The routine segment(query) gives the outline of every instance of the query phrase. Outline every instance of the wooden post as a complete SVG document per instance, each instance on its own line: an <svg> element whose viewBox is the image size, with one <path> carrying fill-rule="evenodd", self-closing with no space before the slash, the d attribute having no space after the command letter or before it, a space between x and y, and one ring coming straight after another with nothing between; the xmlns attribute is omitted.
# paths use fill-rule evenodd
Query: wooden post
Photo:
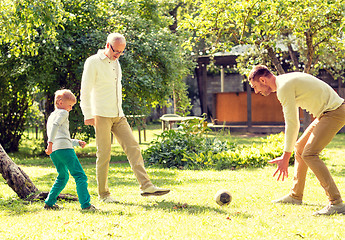
<svg viewBox="0 0 345 240"><path fill-rule="evenodd" d="M140 145L141 143L141 129L140 122L137 127L138 131L139 143Z"/></svg>
<svg viewBox="0 0 345 240"><path fill-rule="evenodd" d="M222 64L221 67L221 92L224 92L224 68Z"/></svg>
<svg viewBox="0 0 345 240"><path fill-rule="evenodd" d="M246 81L247 98L247 124L248 128L251 128L252 126L252 112L251 95L251 87L248 81Z"/></svg>
<svg viewBox="0 0 345 240"><path fill-rule="evenodd" d="M207 110L207 65L210 61L209 57L205 56L206 57L199 57L198 60L198 65L196 69L196 73L197 77L199 94L200 100L201 109L202 113L208 113Z"/></svg>
<svg viewBox="0 0 345 240"><path fill-rule="evenodd" d="M203 100L203 106L202 104L203 110L202 108L202 113L206 113L206 114L208 113L207 108L207 66L206 64L202 64L202 84L203 92L202 96Z"/></svg>

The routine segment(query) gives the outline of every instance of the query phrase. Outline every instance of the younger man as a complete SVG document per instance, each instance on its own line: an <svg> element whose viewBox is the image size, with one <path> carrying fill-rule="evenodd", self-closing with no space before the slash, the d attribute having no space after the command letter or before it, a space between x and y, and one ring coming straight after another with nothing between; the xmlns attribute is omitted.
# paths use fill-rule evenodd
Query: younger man
<svg viewBox="0 0 345 240"><path fill-rule="evenodd" d="M48 119L47 124L48 145L45 151L48 156L49 154L57 170L58 175L54 184L45 202L44 209L59 209L59 206L56 204L57 198L60 193L65 187L69 179L69 171L74 178L76 183L77 192L82 210L94 211L97 208L90 204L90 196L87 187L87 177L74 151L73 146L80 146L84 148L86 144L84 141L73 139L70 138L69 127L69 122L68 118L69 114L76 102L76 98L70 90L63 89L65 90L59 90L55 92L55 111L51 113Z"/></svg>
<svg viewBox="0 0 345 240"><path fill-rule="evenodd" d="M341 214L345 214L345 207L339 191L326 165L319 157L320 152L324 149L337 133L345 124L345 106L344 99L340 97L330 86L321 80L309 74L298 72L289 73L277 76L270 72L266 66L258 65L249 73L249 80L251 85L255 92L266 96L273 92L277 92L277 97L283 108L285 123L285 146L283 155L269 162L277 165L277 169L273 176L279 173L278 179L288 177L288 167L289 159L295 146L295 170L292 188L290 194L283 197L273 202L280 203L302 204L303 195L307 171L309 167L318 179L325 191L330 204L323 209L314 213L314 215L329 215L337 213ZM297 140L300 125L298 113L298 107L307 110L316 118L307 128L299 139Z"/></svg>

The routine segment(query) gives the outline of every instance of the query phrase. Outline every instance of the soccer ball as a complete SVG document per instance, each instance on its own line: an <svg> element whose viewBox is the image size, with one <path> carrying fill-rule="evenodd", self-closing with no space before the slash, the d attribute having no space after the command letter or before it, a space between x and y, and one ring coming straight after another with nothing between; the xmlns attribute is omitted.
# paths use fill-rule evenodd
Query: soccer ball
<svg viewBox="0 0 345 240"><path fill-rule="evenodd" d="M223 206L227 205L231 202L232 198L232 197L229 191L227 190L219 190L215 195L215 200L218 205Z"/></svg>

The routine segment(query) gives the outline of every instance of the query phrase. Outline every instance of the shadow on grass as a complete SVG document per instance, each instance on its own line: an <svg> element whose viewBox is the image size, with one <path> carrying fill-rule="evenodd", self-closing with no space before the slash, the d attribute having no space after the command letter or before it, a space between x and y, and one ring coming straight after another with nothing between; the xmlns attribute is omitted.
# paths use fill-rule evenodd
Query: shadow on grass
<svg viewBox="0 0 345 240"><path fill-rule="evenodd" d="M320 208L320 209L326 206L326 204L321 204L311 203L307 203L303 202L302 205L299 206L317 207Z"/></svg>
<svg viewBox="0 0 345 240"><path fill-rule="evenodd" d="M120 188L123 186L135 186L139 187L137 180L128 162L126 163L111 163L109 168L108 175L108 186L111 188ZM173 172L166 169L156 168L147 169L149 177L153 183L158 186L176 185L176 173ZM38 185L47 184L52 186L58 174L56 172L50 173L34 177L31 179L34 183ZM89 187L97 187L96 174L96 170L95 166L88 165L84 165L83 168L88 178L88 183ZM71 175L69 181L75 181Z"/></svg>
<svg viewBox="0 0 345 240"><path fill-rule="evenodd" d="M231 213L229 209L217 207L213 207L198 205L190 205L186 203L182 203L178 202L170 201L161 200L163 201L156 201L152 204L153 203L147 204L143 204L127 203L120 202L116 203L119 204L127 206L136 206L141 207L148 211L152 210L156 210L158 209L163 210L167 212L178 212L190 214L190 215L201 214L209 212L229 215L232 216L238 216L244 218L251 218L252 216L251 214L235 211ZM119 211L119 215L124 215L123 211Z"/></svg>
<svg viewBox="0 0 345 240"><path fill-rule="evenodd" d="M4 199L0 198L0 211L4 211L10 215L21 215L27 213L33 212L37 212L38 211L37 209L33 209L30 205L31 204L29 201L25 201L18 198L19 199L14 198ZM42 203L42 211L43 209L43 201Z"/></svg>
<svg viewBox="0 0 345 240"><path fill-rule="evenodd" d="M118 202L113 204L115 204L132 207L141 207L148 211L153 211L159 209L168 212L178 212L190 214L190 215L201 214L209 212L213 213L224 214L231 217L251 218L253 215L247 213L236 211L231 211L225 208L221 208L198 205L181 204L180 202L168 201L163 200L161 201L155 201L154 203L142 204ZM4 211L8 215L22 215L28 213L33 213L37 212L46 211L49 215L49 211L43 209L43 201L40 208L32 207L30 202L19 199L15 199L11 198L6 200L0 198L0 211ZM112 210L104 210L100 209L97 211L83 211L74 207L70 208L72 209L66 208L57 211L63 211L78 210L84 214L122 215L133 215L133 213L127 213L122 210L118 209ZM58 200L59 205L66 201L62 200Z"/></svg>
<svg viewBox="0 0 345 240"><path fill-rule="evenodd" d="M9 157L18 165L21 165L29 167L34 166L43 166L41 167L49 166L53 166L53 163L49 156L45 154L34 156L30 155L26 155L22 153L8 153ZM95 166L96 160L96 156L90 156L86 154L81 153L77 153L78 158L80 162L83 166L86 165L91 165ZM123 153L117 154L119 153L111 153L113 154L111 157L110 163L128 163L127 156Z"/></svg>

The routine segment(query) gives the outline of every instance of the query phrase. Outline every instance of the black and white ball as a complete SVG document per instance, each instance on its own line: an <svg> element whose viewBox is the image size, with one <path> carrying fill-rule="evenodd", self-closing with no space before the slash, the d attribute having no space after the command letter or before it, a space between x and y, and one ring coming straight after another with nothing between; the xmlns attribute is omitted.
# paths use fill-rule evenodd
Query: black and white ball
<svg viewBox="0 0 345 240"><path fill-rule="evenodd" d="M215 195L215 200L218 205L223 206L227 205L231 202L232 198L231 193L227 190L219 190Z"/></svg>

